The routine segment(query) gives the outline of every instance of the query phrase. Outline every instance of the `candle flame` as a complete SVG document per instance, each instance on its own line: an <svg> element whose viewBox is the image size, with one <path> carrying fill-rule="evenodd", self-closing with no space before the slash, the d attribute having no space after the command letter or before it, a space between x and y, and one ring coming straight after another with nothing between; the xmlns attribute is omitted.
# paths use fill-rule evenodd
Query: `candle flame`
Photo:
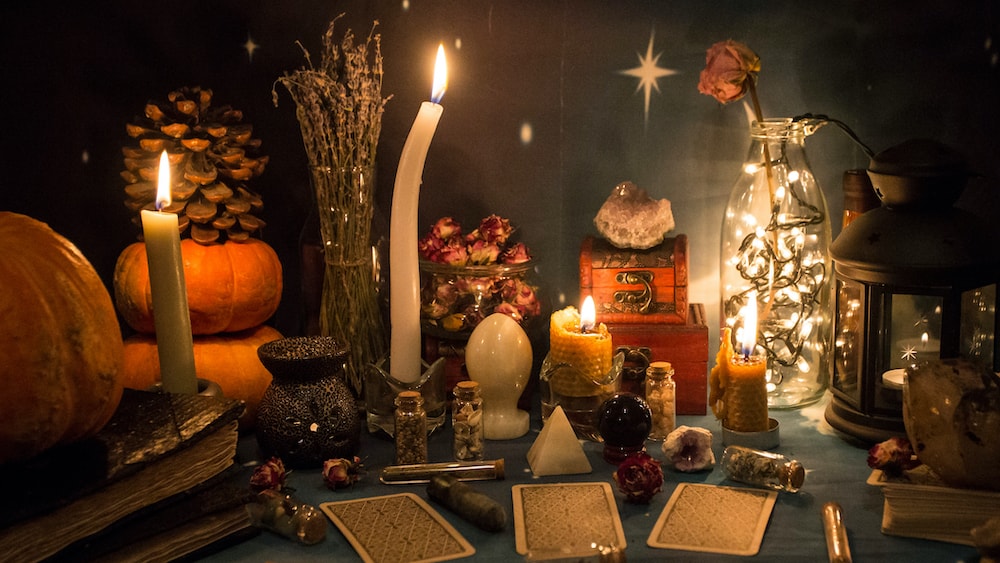
<svg viewBox="0 0 1000 563"><path fill-rule="evenodd" d="M737 335L742 355L745 357L751 356L756 346L757 322L757 293L754 291L749 293L747 305L743 309L742 313L743 319L743 325Z"/></svg>
<svg viewBox="0 0 1000 563"><path fill-rule="evenodd" d="M596 323L596 308L592 296L587 295L581 307L580 316L580 327L582 332L587 332L592 331Z"/></svg>
<svg viewBox="0 0 1000 563"><path fill-rule="evenodd" d="M171 183L169 162L167 152L164 150L161 155L159 165L157 191L155 205L157 211L160 211L172 203L171 192L170 187Z"/></svg>
<svg viewBox="0 0 1000 563"><path fill-rule="evenodd" d="M443 97L447 86L447 67L443 45L439 43L434 70L434 74L431 99L434 103L439 103Z"/></svg>

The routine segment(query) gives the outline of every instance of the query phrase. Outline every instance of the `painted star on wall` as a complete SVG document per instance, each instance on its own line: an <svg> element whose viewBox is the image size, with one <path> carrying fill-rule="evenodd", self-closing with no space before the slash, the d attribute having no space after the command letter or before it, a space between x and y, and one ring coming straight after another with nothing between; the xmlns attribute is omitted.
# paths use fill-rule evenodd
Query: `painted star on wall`
<svg viewBox="0 0 1000 563"><path fill-rule="evenodd" d="M653 54L655 29L651 33L645 56L636 53L639 60L639 66L629 69L619 71L619 74L636 77L639 81L635 92L644 91L644 111L645 121L648 122L651 93L654 89L659 93L658 79L662 77L677 74L678 71L657 66L662 53Z"/></svg>
<svg viewBox="0 0 1000 563"><path fill-rule="evenodd" d="M250 63L251 62L255 51L260 48L260 45L254 42L251 36L248 34L246 42L243 44L243 48L247 51Z"/></svg>

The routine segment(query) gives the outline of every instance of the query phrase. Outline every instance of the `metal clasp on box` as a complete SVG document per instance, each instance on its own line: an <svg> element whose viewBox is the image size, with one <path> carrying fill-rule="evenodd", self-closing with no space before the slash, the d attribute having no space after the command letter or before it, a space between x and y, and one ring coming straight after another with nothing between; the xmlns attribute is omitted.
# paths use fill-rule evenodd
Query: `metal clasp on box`
<svg viewBox="0 0 1000 563"><path fill-rule="evenodd" d="M629 390L637 394L644 394L644 383L645 373L652 358L652 353L651 348L644 346L629 346L621 345L616 348L615 354L624 353L625 361L622 370L622 380L623 390ZM631 386L635 389L625 389L626 386Z"/></svg>
<svg viewBox="0 0 1000 563"><path fill-rule="evenodd" d="M613 296L615 301L620 304L630 306L629 308L635 307L638 312L642 314L648 314L650 311L650 306L653 300L652 284L654 277L654 273L650 271L640 270L635 271L623 271L617 273L615 279L617 283L624 285L642 285L644 289L638 290L621 290L614 292Z"/></svg>

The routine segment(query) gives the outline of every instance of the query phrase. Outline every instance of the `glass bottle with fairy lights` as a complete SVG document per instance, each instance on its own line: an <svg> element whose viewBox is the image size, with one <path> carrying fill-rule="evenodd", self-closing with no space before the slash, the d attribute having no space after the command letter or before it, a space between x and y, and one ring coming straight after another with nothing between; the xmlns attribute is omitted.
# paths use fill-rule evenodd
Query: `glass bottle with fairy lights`
<svg viewBox="0 0 1000 563"><path fill-rule="evenodd" d="M742 321L739 314L753 294L757 294L758 322L758 342L767 355L768 405L775 408L802 406L816 401L822 396L830 380L831 292L830 278L832 265L830 256L831 224L825 198L811 169L805 151L805 137L819 127L813 121L778 118L754 122L751 128L751 143L739 177L731 193L725 212L721 236L721 322L736 331Z"/></svg>

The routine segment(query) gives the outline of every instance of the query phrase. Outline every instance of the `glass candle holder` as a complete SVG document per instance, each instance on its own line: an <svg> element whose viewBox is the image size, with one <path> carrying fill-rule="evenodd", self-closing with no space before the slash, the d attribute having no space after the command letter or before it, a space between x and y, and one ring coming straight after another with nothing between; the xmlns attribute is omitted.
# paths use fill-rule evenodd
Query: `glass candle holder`
<svg viewBox="0 0 1000 563"><path fill-rule="evenodd" d="M620 353L613 357L611 368L602 379L590 379L586 371L571 364L554 361L550 353L543 361L539 379L539 384L543 422L547 420L557 406L561 406L578 438L598 442L602 441L598 428L597 414L601 406L617 392L618 384L624 363L624 354ZM574 385L563 385L568 381L573 381Z"/></svg>
<svg viewBox="0 0 1000 563"><path fill-rule="evenodd" d="M364 387L367 428L370 433L376 434L381 432L393 438L395 425L394 414L395 406L394 402L399 393L406 391L418 391L423 398L423 407L426 413L428 434L432 433L443 425L446 419L447 405L444 372L444 358L439 359L430 365L422 362L424 371L420 378L413 382L403 382L393 377L389 370L389 358L368 367Z"/></svg>

